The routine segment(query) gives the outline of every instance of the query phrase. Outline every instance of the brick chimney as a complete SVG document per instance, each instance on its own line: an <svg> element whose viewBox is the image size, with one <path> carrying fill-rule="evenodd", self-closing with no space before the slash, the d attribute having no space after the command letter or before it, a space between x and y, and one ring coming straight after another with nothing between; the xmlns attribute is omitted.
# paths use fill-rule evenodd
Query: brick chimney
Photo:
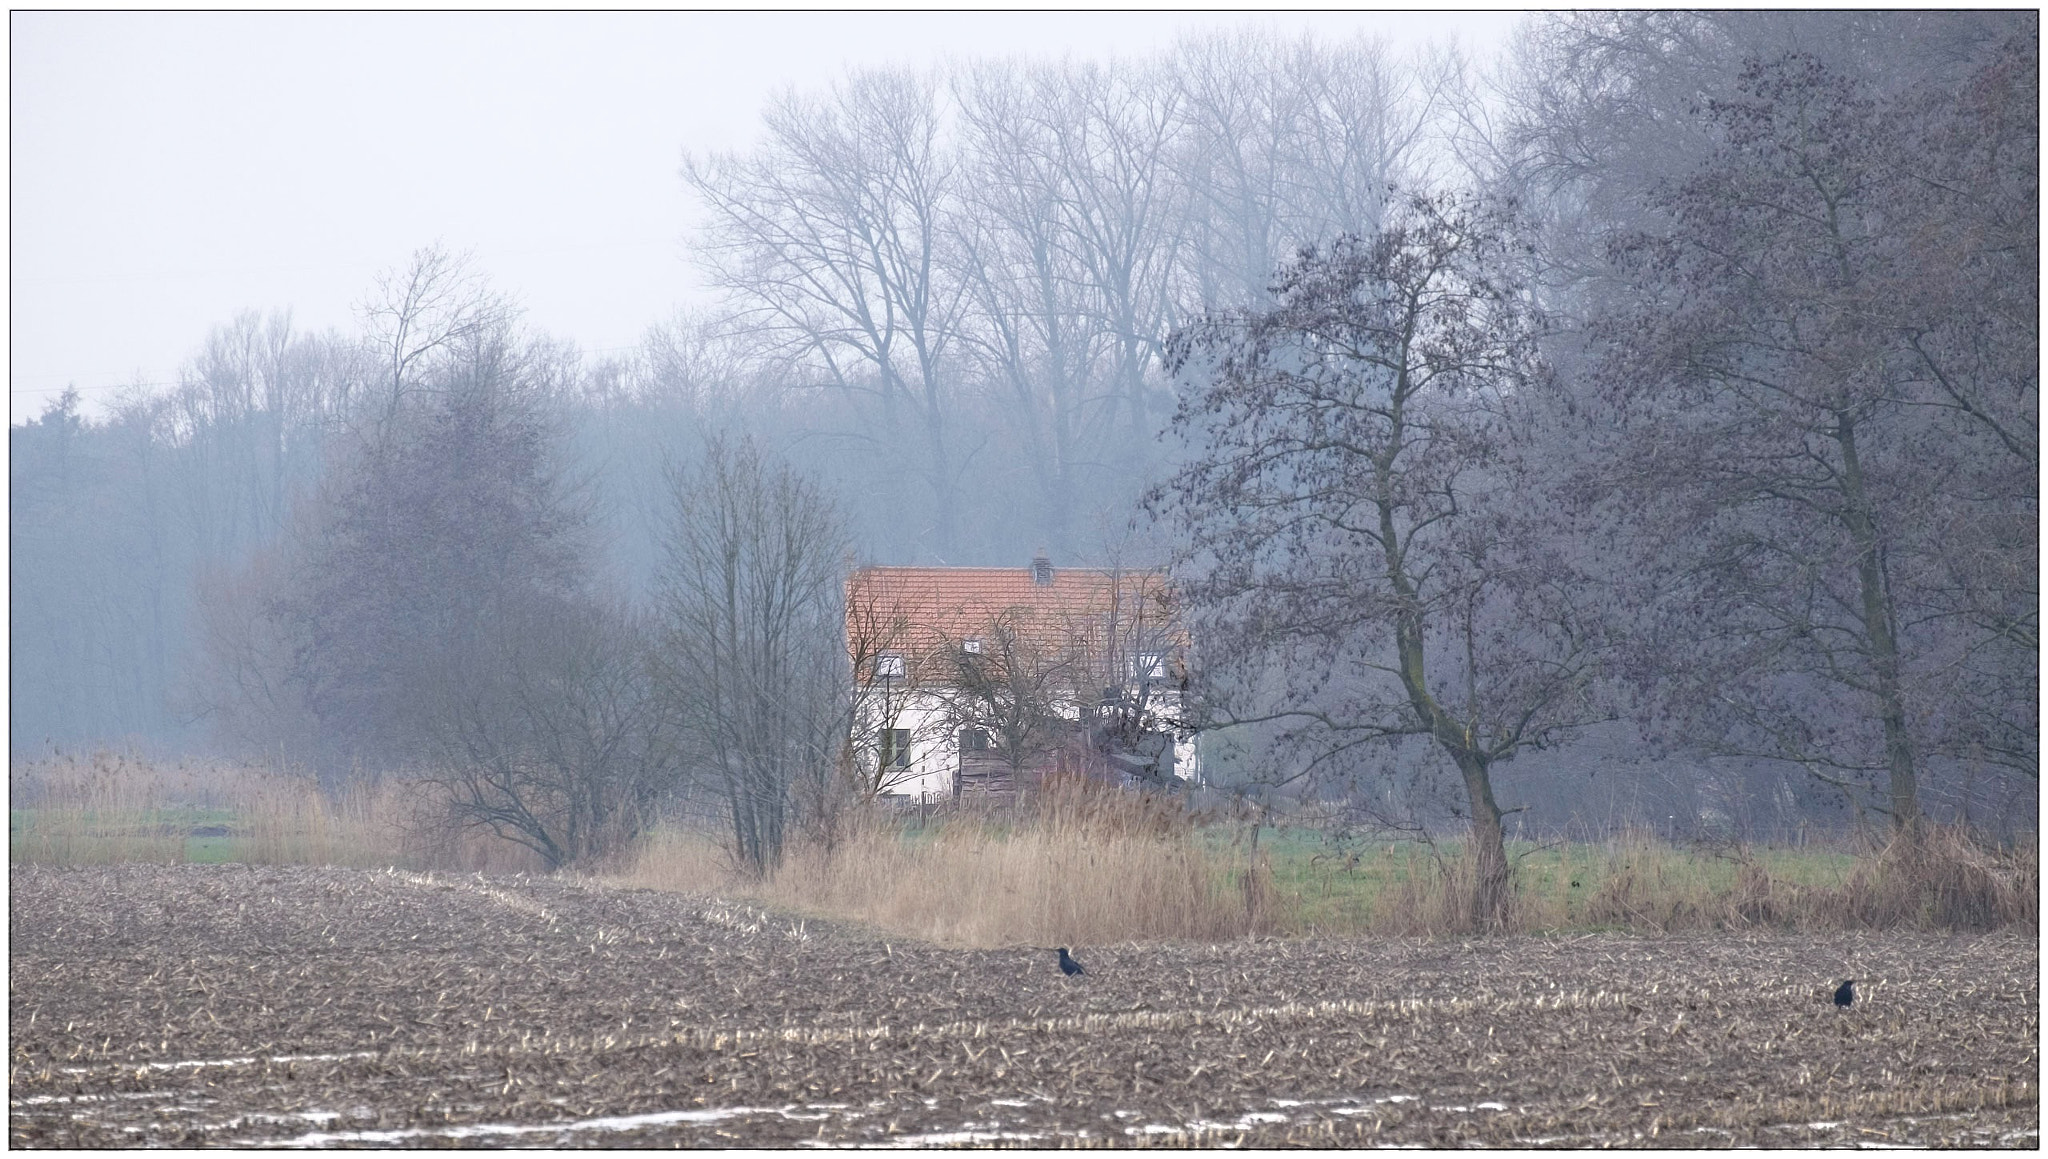
<svg viewBox="0 0 2048 1159"><path fill-rule="evenodd" d="M1034 557L1031 566L1033 583L1038 586L1051 586L1053 581L1054 568L1044 548L1040 548Z"/></svg>

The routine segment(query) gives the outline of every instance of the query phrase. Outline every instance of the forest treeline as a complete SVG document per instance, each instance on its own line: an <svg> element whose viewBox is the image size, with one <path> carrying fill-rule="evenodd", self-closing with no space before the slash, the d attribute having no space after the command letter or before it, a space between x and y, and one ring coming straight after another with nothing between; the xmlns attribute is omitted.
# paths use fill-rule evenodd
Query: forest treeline
<svg viewBox="0 0 2048 1159"><path fill-rule="evenodd" d="M770 833L823 807L845 720L833 604L846 563L1022 565L1041 547L1057 562L1170 564L1193 626L1210 776L1266 799L1337 798L1375 824L1559 825L1571 818L1779 832L1802 821L2031 818L2038 779L2038 25L2036 13L1660 12L1533 16L1499 65L1252 32L1191 38L1167 54L1106 64L967 60L937 72L859 71L772 101L748 149L683 155L678 177L703 209L693 254L720 307L652 326L640 349L601 359L523 325L511 300L461 257L431 246L366 292L354 330L307 333L283 310L245 313L208 333L170 391L131 391L89 420L72 392L11 432L13 751L131 739L164 748L214 747L317 768L330 784L401 768L430 770L460 814L567 864L612 846L678 791L699 790L735 825Z"/></svg>

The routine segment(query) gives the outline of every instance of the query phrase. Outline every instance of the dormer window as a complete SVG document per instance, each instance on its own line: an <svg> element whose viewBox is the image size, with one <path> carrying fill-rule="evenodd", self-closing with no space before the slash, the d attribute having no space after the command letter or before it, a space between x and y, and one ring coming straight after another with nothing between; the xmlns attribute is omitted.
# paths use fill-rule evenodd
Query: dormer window
<svg viewBox="0 0 2048 1159"><path fill-rule="evenodd" d="M977 655L982 654L982 641L978 638L966 638L963 642L962 646L965 653Z"/></svg>
<svg viewBox="0 0 2048 1159"><path fill-rule="evenodd" d="M874 673L877 679L886 680L902 680L906 674L905 658L900 653L886 652L878 655L874 662Z"/></svg>

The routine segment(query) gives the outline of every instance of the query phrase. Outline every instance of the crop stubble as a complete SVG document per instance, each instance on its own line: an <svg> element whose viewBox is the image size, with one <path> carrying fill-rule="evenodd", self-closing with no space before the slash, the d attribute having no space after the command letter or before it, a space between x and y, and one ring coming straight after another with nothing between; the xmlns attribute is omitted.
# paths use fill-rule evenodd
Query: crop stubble
<svg viewBox="0 0 2048 1159"><path fill-rule="evenodd" d="M1871 1142L2037 1146L2038 940L2033 933L1524 938L1471 941L1364 940L1087 947L1088 976L1066 979L1049 951L955 951L700 898L548 879L451 877L302 867L130 866L12 869L10 1137L15 1146L853 1144L1193 1145L1796 1145ZM1867 1000L1846 1012L1826 1002L1827 983L1854 974Z"/></svg>

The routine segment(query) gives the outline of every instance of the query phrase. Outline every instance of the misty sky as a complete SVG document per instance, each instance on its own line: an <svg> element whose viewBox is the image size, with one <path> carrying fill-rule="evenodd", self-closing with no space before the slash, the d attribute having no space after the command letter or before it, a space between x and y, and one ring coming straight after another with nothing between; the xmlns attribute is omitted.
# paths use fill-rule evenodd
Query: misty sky
<svg viewBox="0 0 2048 1159"><path fill-rule="evenodd" d="M169 384L209 329L242 310L291 308L301 328L353 327L353 304L415 248L435 241L475 254L479 268L526 305L530 322L593 353L629 347L678 307L704 301L685 251L693 211L677 173L683 151L743 147L753 139L763 98L785 86L823 86L850 65L936 65L950 58L1008 54L1090 57L1150 55L1186 31L1250 23L1341 38L1363 30L1407 47L1456 37L1474 56L1492 57L1518 18L1514 13L1200 14L318 14L38 13L12 15L12 420L35 416L69 382L82 389L88 413L128 382Z"/></svg>

